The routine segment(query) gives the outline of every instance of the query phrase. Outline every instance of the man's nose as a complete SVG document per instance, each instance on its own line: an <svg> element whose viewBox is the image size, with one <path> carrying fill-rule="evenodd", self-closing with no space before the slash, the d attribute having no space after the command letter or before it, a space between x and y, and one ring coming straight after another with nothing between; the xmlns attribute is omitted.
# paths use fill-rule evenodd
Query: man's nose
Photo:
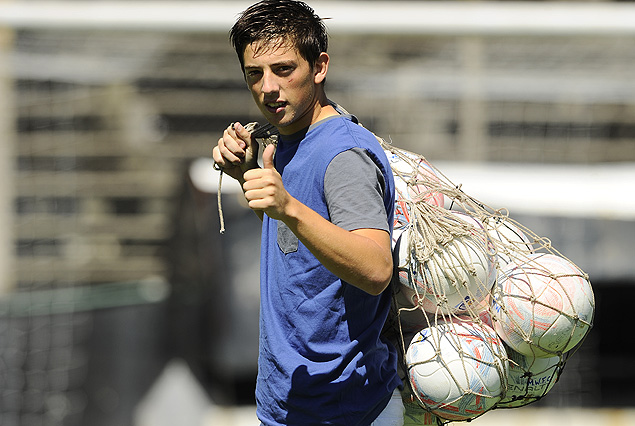
<svg viewBox="0 0 635 426"><path fill-rule="evenodd" d="M262 88L261 90L265 93L270 93L277 92L279 88L276 77L273 73L269 72L265 72L263 76L262 83Z"/></svg>

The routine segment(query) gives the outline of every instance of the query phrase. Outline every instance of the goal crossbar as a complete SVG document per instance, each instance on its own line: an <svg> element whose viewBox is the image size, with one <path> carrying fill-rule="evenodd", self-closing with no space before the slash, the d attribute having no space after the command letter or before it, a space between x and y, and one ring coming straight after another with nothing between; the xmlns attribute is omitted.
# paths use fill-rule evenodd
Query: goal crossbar
<svg viewBox="0 0 635 426"><path fill-rule="evenodd" d="M328 19L330 33L372 33L426 35L531 35L536 36L577 35L599 36L622 35L635 36L635 4L620 3L538 2L364 2L337 1L316 1L314 7L319 15ZM236 18L251 2L237 1L213 1L209 2L187 1L110 1L90 2L37 0L26 2L0 2L0 27L76 30L101 30L226 33Z"/></svg>

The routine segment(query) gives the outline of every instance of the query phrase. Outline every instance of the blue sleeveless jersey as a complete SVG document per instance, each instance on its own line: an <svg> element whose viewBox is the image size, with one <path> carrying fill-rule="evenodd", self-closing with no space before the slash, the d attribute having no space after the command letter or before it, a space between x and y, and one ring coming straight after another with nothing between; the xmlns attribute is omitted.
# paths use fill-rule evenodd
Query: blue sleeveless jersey
<svg viewBox="0 0 635 426"><path fill-rule="evenodd" d="M402 383L397 374L397 356L394 348L379 338L390 307L391 295L389 289L378 296L373 296L341 280L324 267L283 223L264 216L262 232L260 342L259 368L256 392L258 418L266 425L368 425L385 408L393 390ZM343 116L327 120L310 129L300 141L288 142L283 139L278 143L274 164L282 176L285 187L290 194L325 218L329 218L324 192L324 178L328 164L338 154L353 147L365 148L383 173L386 186L384 200L389 226L393 224L394 186L392 173L384 152L372 133Z"/></svg>

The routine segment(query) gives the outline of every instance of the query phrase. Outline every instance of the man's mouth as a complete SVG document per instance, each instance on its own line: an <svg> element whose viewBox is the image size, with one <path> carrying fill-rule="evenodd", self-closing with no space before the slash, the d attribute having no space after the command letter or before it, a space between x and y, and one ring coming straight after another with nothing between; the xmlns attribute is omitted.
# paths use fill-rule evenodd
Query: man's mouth
<svg viewBox="0 0 635 426"><path fill-rule="evenodd" d="M278 112L283 109L286 104L286 102L267 102L269 103L265 103L265 107L270 111L274 113Z"/></svg>

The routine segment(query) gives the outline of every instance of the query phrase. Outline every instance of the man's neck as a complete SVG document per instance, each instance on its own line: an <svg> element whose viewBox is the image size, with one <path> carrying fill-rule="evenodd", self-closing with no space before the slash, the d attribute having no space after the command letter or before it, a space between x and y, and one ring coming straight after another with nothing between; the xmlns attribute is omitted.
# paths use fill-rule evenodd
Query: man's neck
<svg viewBox="0 0 635 426"><path fill-rule="evenodd" d="M331 116L339 115L339 114L331 104L327 103L326 104L321 106L320 110L316 116L314 118L311 124L313 124Z"/></svg>
<svg viewBox="0 0 635 426"><path fill-rule="evenodd" d="M339 114L324 95L323 99L318 100L313 108L304 116L307 118L297 122L292 132L291 127L278 127L279 134L290 135L302 129L296 126L302 122L303 122L303 128L307 128L320 121L331 116L335 116ZM306 119L310 117L310 120Z"/></svg>

